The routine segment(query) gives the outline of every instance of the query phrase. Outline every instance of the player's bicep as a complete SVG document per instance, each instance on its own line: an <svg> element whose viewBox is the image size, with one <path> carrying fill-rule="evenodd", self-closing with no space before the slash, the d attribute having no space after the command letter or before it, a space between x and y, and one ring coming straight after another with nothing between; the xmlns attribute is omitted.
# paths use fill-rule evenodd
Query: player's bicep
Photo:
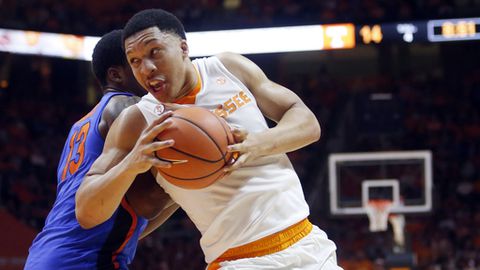
<svg viewBox="0 0 480 270"><path fill-rule="evenodd" d="M86 176L101 175L105 174L109 170L116 165L121 162L121 161L129 152L114 146L105 147L101 155L95 161Z"/></svg>
<svg viewBox="0 0 480 270"><path fill-rule="evenodd" d="M118 118L113 123L107 135L102 153L94 163L87 175L99 174L103 174L122 161L135 145L138 138L144 127L145 122L139 121L135 116L137 108L131 107L122 112Z"/></svg>
<svg viewBox="0 0 480 270"><path fill-rule="evenodd" d="M255 98L260 109L264 115L275 122L279 122L282 117L286 111L295 106L305 106L299 97L293 92L285 87L282 86L269 80L256 87L251 90Z"/></svg>
<svg viewBox="0 0 480 270"><path fill-rule="evenodd" d="M95 175L104 174L110 169L119 163L128 153L127 151L114 147L112 147L108 149L104 149L104 150L100 156L95 161L87 174L87 176Z"/></svg>
<svg viewBox="0 0 480 270"><path fill-rule="evenodd" d="M264 115L275 122L279 121L287 110L296 105L304 106L304 105L300 98L293 92L287 88L280 85L270 80L261 69L261 68L247 58L237 54L225 53L218 56L218 57L225 67L244 83L247 88L251 91L255 98L258 106Z"/></svg>

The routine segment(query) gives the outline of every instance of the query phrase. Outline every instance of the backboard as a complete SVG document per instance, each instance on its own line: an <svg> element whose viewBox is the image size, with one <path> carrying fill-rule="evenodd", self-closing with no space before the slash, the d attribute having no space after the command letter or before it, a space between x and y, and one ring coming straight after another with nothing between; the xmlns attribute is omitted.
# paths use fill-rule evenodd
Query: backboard
<svg viewBox="0 0 480 270"><path fill-rule="evenodd" d="M333 215L367 215L365 206L369 200L390 200L394 203L390 212L400 214L429 212L432 207L432 190L433 186L432 175L432 159L430 151L400 151L396 152L337 153L329 155L329 175L330 209Z"/></svg>

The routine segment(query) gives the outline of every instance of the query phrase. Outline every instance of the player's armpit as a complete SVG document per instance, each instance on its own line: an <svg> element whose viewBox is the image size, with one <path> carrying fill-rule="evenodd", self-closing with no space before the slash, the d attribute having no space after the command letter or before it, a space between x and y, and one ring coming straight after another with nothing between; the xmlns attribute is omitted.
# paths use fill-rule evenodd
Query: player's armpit
<svg viewBox="0 0 480 270"><path fill-rule="evenodd" d="M169 205L164 209L162 211L158 216L148 222L147 226L141 234L139 238L140 239L142 239L151 233L164 223L179 207L180 206L172 201L172 204Z"/></svg>
<svg viewBox="0 0 480 270"><path fill-rule="evenodd" d="M127 192L126 197L133 210L140 216L150 220L156 217L168 206L173 203L170 197L157 182L151 171L146 172L138 175Z"/></svg>

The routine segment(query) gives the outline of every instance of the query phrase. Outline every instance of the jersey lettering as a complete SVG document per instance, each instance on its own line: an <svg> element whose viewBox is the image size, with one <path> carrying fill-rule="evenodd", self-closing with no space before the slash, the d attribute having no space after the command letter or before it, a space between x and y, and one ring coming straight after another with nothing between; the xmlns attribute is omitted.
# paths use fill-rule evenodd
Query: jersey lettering
<svg viewBox="0 0 480 270"><path fill-rule="evenodd" d="M88 121L78 130L73 134L70 140L69 145L70 150L66 160L62 174L61 181L65 180L67 173L67 168L70 175L74 174L79 168L83 162L84 158L85 150L85 142L89 131L90 125L90 121Z"/></svg>
<svg viewBox="0 0 480 270"><path fill-rule="evenodd" d="M242 91L235 95L231 98L224 102L222 108L215 109L214 112L217 116L225 118L226 117L234 112L239 108L240 108L244 106L248 103L252 101L251 100L244 91Z"/></svg>

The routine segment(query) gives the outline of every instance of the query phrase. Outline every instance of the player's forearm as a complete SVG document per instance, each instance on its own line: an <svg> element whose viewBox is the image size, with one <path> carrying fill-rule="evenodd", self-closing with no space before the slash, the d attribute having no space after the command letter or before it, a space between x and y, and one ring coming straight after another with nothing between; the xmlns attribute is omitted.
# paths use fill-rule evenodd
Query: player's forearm
<svg viewBox="0 0 480 270"><path fill-rule="evenodd" d="M122 199L136 177L137 173L127 169L123 163L119 163L104 174L95 174L87 175L77 192L76 197L76 214L78 222L83 228L88 229L98 225L102 223L111 217L120 204Z"/></svg>
<svg viewBox="0 0 480 270"><path fill-rule="evenodd" d="M320 126L314 114L307 108L303 105L295 105L288 109L276 126L264 132L258 134L258 140L260 144L261 151L260 155L272 155L294 151L319 140L321 132Z"/></svg>
<svg viewBox="0 0 480 270"><path fill-rule="evenodd" d="M148 222L147 226L141 234L139 238L140 239L142 239L151 233L163 224L179 207L178 204L175 203L167 207L156 217Z"/></svg>

